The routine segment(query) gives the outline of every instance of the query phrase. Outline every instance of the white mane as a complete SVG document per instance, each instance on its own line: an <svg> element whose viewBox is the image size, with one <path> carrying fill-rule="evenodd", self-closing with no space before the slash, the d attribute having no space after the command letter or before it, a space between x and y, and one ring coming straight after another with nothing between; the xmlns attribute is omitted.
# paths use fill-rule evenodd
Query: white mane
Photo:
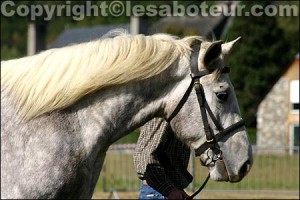
<svg viewBox="0 0 300 200"><path fill-rule="evenodd" d="M189 56L191 51L190 45L193 40L202 40L202 37L189 37L179 40L172 36L164 34L157 34L152 36L136 35L135 36L123 33L115 37L111 38L101 38L98 40L66 47L57 49L48 50L33 56L1 62L1 87L9 93L14 99L23 116L27 119L29 119L51 111L65 108L71 105L87 94L106 87L146 79L151 77L160 73L182 56Z"/></svg>

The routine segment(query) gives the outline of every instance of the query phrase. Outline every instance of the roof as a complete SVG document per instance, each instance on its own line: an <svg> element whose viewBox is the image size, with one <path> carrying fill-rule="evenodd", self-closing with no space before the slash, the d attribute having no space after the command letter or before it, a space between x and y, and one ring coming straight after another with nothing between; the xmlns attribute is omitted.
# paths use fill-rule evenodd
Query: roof
<svg viewBox="0 0 300 200"><path fill-rule="evenodd" d="M67 46L67 45L79 43L86 42L99 38L105 34L106 33L113 29L120 28L125 29L129 31L130 29L130 24L121 24L117 25L113 24L114 25L102 25L91 27L87 27L73 28L64 30L62 34L60 34L58 38L52 43L48 45L48 49L53 48L57 48Z"/></svg>
<svg viewBox="0 0 300 200"><path fill-rule="evenodd" d="M150 33L160 32L164 32L165 27L173 27L183 29L192 29L197 32L197 34L207 37L210 37L212 33L212 35L217 38L220 38L223 32L229 18L230 17L220 16L215 17L211 16L174 16L170 17L166 17L160 20L155 24L153 26L150 30Z"/></svg>
<svg viewBox="0 0 300 200"><path fill-rule="evenodd" d="M299 80L299 53L297 53L294 58L294 59L281 75L282 76L288 77L290 79L294 79Z"/></svg>
<svg viewBox="0 0 300 200"><path fill-rule="evenodd" d="M186 30L191 29L196 32L197 35L201 35L209 39L215 38L220 39L222 34L227 27L230 17L220 16L215 17L211 16L180 16L176 17L167 17L163 18L156 23L151 27L149 27L148 32L151 34L159 32L166 32L164 27L172 27ZM130 33L130 24L114 24L112 25L102 25L90 27L71 28L63 31L58 37L55 41L48 45L48 49L51 48L57 48L66 46L71 44L75 44L89 41L94 40L101 37L106 33L113 29L119 28L128 30Z"/></svg>

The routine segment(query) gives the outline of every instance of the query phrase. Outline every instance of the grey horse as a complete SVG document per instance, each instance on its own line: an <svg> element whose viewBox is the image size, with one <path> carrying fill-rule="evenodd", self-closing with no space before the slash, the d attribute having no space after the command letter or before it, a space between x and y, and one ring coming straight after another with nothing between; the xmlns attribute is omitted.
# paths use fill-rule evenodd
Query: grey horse
<svg viewBox="0 0 300 200"><path fill-rule="evenodd" d="M200 37L188 37L181 39L162 34L150 36L122 34L112 38L104 38L86 43L46 51L34 56L1 62L1 198L91 198L104 161L107 149L112 143L131 132L153 118L158 117L168 118L178 104L190 84L191 45L196 41L201 43L198 57L193 62L197 62L199 70L209 69L212 73L201 78L207 101L217 119L224 127L228 127L241 119L239 109L234 90L228 75L218 73L223 66L223 59L229 52L235 41L222 44L205 41ZM217 162L212 166L208 166L213 180L236 182L241 180L250 170L252 163L252 151L244 125L231 133L218 143L223 153L223 160ZM195 92L192 90L185 103L170 123L178 138L192 148L196 149L205 142L204 126L202 122L199 106ZM225 92L228 96L227 100L219 100L216 93L221 91ZM200 157L204 163L208 156L204 152ZM213 133L218 131L209 120ZM222 51L217 50L221 47Z"/></svg>

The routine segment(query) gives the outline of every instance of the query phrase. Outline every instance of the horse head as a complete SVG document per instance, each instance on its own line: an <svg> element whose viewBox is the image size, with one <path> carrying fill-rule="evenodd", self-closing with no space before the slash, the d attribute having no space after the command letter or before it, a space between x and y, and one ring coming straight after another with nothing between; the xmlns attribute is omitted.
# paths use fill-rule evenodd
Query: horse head
<svg viewBox="0 0 300 200"><path fill-rule="evenodd" d="M247 174L251 167L252 163L252 150L240 112L234 88L227 73L229 68L224 67L224 58L230 51L237 40L222 44L222 41L207 42L205 41L198 45L192 45L193 50L190 57L189 72L185 74L185 77L169 97L166 110L171 126L178 138L196 151L196 155L199 155L201 163L209 168L211 178L216 181L223 181L238 182Z"/></svg>

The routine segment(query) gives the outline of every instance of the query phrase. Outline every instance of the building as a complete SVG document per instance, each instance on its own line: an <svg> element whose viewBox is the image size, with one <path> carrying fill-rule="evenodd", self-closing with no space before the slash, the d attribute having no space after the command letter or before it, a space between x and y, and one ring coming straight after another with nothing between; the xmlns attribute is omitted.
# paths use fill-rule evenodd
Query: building
<svg viewBox="0 0 300 200"><path fill-rule="evenodd" d="M47 49L54 48L58 48L66 46L73 44L81 43L91 41L97 39L98 39L103 35L110 31L110 30L118 28L127 30L128 32L130 29L130 25L128 24L119 24L115 25L102 25L90 27L83 27L66 29L57 37L55 41L48 45Z"/></svg>
<svg viewBox="0 0 300 200"><path fill-rule="evenodd" d="M130 34L146 34L144 35L159 33L169 33L180 36L191 35L200 35L205 37L208 39L220 39L229 26L231 21L231 16L226 16L221 15L216 17L212 16L192 16L170 17L166 17L159 20L150 27L149 21L149 17L145 16L141 17L132 16L130 19L130 23L126 24L121 24L101 25L90 27L85 27L65 29L58 37L57 39L47 46L48 49L53 48L57 48L65 46L72 44L85 42L97 39L104 35L106 33L113 29L123 29L127 30ZM226 4L231 5L231 3L225 2Z"/></svg>
<svg viewBox="0 0 300 200"><path fill-rule="evenodd" d="M217 17L204 17L198 16L192 17L185 16L181 17L169 17L163 18L156 23L152 26L149 26L147 18L131 17L130 24L123 24L101 25L90 27L85 27L65 29L58 37L55 41L48 45L47 49L53 48L57 48L66 46L72 44L85 42L97 39L104 35L106 33L113 29L123 29L127 30L130 34L152 34L160 32L171 32L176 35L183 30L189 35L201 35L205 37L210 39L214 38L220 39L222 34L227 26L228 24L228 17L221 16Z"/></svg>
<svg viewBox="0 0 300 200"><path fill-rule="evenodd" d="M200 35L210 40L218 39L222 39L230 26L233 18L234 17L223 15L222 14L217 16L208 15L206 16L202 15L192 16L171 16L162 18L151 27L150 26L149 32L150 34L160 32L171 33L179 36L194 35ZM231 12L230 8L231 9L235 9L239 1L215 1L216 5L214 6L218 6L221 11L225 5L229 10L227 11Z"/></svg>
<svg viewBox="0 0 300 200"><path fill-rule="evenodd" d="M28 25L27 50L27 55L33 55L46 49L63 47L71 44L85 42L99 38L104 34L113 29L118 28L122 28L128 30L129 33L134 34L151 34L160 32L169 33L180 36L191 35L200 35L205 37L208 39L221 39L223 35L222 35L231 23L232 17L224 15L210 16L212 15L203 16L200 15L196 16L190 16L166 17L161 19L151 27L149 23L149 17L145 16L138 17L136 16L131 16L130 22L126 24L112 25L101 25L92 27L66 28L63 32L53 43L46 45L46 39L48 22L44 21L38 21L32 22ZM240 1L215 1L215 6L218 6L218 10L222 10L225 5L230 13Z"/></svg>
<svg viewBox="0 0 300 200"><path fill-rule="evenodd" d="M259 148L267 148L274 147L277 151L280 147L284 153L288 151L291 155L297 148L299 152L299 52L292 63L282 75L269 92L260 104L258 108L257 117L257 141L256 143ZM287 149L282 147L287 147Z"/></svg>
<svg viewBox="0 0 300 200"><path fill-rule="evenodd" d="M202 17L204 16L171 16L163 18L154 24L149 30L150 34L161 32L169 33L174 34L179 36L190 35L200 35L206 38L211 40L215 38L220 39L228 26L230 17L220 16L216 17L210 16Z"/></svg>

